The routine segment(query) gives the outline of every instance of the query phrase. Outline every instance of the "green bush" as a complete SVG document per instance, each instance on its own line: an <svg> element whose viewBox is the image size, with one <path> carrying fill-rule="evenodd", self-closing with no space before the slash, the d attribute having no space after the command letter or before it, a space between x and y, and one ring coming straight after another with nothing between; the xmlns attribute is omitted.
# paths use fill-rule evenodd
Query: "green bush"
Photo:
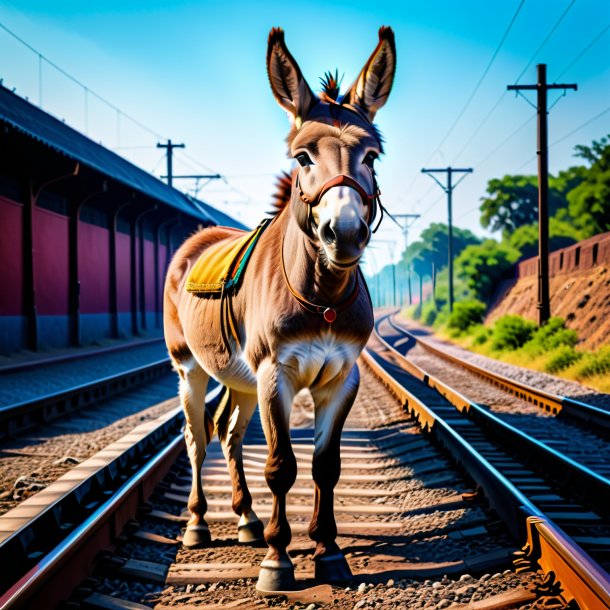
<svg viewBox="0 0 610 610"><path fill-rule="evenodd" d="M507 314L501 317L495 322L492 333L492 349L497 351L514 350L523 346L526 342L530 340L536 328L534 323L519 316Z"/></svg>
<svg viewBox="0 0 610 610"><path fill-rule="evenodd" d="M582 362L576 370L576 374L580 377L584 378L596 375L610 374L610 344L601 348L598 352L589 354L584 358Z"/></svg>
<svg viewBox="0 0 610 610"><path fill-rule="evenodd" d="M576 362L582 357L582 353L577 352L572 346L564 345L557 348L552 354L544 367L545 371L549 373L556 373L569 367Z"/></svg>
<svg viewBox="0 0 610 610"><path fill-rule="evenodd" d="M573 330L565 328L565 321L561 318L552 316L546 324L536 330L529 341L525 344L524 349L533 355L539 355L553 350L561 346L565 346L574 347L578 341L578 334Z"/></svg>
<svg viewBox="0 0 610 610"><path fill-rule="evenodd" d="M460 334L466 331L471 327L482 322L486 309L486 305L478 300L472 300L470 301L462 301L455 303L453 311L448 317L447 326L448 330L453 330Z"/></svg>
<svg viewBox="0 0 610 610"><path fill-rule="evenodd" d="M423 324L427 326L432 326L436 318L437 311L434 305L433 301L425 301L420 309L420 314L419 321Z"/></svg>
<svg viewBox="0 0 610 610"><path fill-rule="evenodd" d="M492 335L492 330L489 328L482 325L476 325L470 328L470 332L472 336L472 341L473 345L483 345L489 340Z"/></svg>

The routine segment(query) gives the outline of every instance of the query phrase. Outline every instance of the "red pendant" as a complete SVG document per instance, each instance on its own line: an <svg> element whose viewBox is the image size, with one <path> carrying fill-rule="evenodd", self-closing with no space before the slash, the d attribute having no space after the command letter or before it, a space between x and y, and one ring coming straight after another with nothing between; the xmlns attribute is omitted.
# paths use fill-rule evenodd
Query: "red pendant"
<svg viewBox="0 0 610 610"><path fill-rule="evenodd" d="M332 308L329 307L324 311L323 316L326 322L330 323L334 322L337 316L337 315L336 311Z"/></svg>

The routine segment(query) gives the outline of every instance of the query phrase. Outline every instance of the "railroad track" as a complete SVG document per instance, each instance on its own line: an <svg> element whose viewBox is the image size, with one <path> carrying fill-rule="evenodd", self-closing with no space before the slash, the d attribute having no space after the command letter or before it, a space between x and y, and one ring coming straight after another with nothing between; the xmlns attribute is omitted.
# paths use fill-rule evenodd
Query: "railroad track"
<svg viewBox="0 0 610 610"><path fill-rule="evenodd" d="M491 595L487 580L468 577L506 569L517 549L511 537L526 546L517 559L519 574L499 575L523 604L541 595L577 600L580 608L605 608L610 602L608 502L606 480L564 460L560 467L549 465L557 452L527 448L527 458L515 450L517 444L511 430L491 432L492 424L479 418L477 407L455 392L444 392L459 405L459 410L440 394L441 386L424 373L418 378L405 370L403 356L378 338L363 356L363 391L349 417L342 439L343 472L335 496L340 543L355 574L354 583L347 591L315 585L307 527L311 512L313 429L306 427L292 431L299 468L297 481L289 497L288 513L294 536L290 550L302 589L288 596L294 601L350 608L362 601L372 606L400 598L408 609L424 598L441 602L476 600ZM158 420L138 428L0 518L0 565L9 567L0 576L0 608L53 608L76 588L68 604L72 608L146 608L142 601L162 607L193 601L207 608L220 608L228 602L247 608L259 603L254 596L254 584L265 549L239 546L236 539L236 518L232 513L229 480L219 443L210 443L203 476L209 507L207 516L215 544L203 550L184 549L176 556L179 532L187 517L184 512L190 484L190 469L183 450L179 408ZM265 520L270 510L270 496L263 475L266 447L259 420L254 418L245 441L245 466L257 513ZM534 567L539 566L550 576L535 595L519 586ZM400 405L393 403L375 376L399 398ZM221 388L215 389L206 400L220 400ZM461 495L478 485L479 491Z"/></svg>
<svg viewBox="0 0 610 610"><path fill-rule="evenodd" d="M610 412L593 405L568 397L553 394L499 374L462 359L445 351L418 337L396 322L395 316L391 315L388 319L390 326L403 336L416 343L433 355L461 368L465 369L489 383L547 412L569 420L583 423L598 434L610 435Z"/></svg>
<svg viewBox="0 0 610 610"><path fill-rule="evenodd" d="M210 444L203 476L210 509L207 515L216 545L204 550L181 549L180 558L175 558L179 529L187 519L184 513L191 472L181 447L181 414L177 411L131 433L0 519L0 562L12 568L2 573L0 608L52 608L76 586L70 608L140 608L145 591L156 590L156 602L168 596L184 600L186 590L200 598L206 608L223 607L216 586L228 588L231 602L248 597L248 607L255 605L254 584L265 549L240 546L237 542L236 518L231 509L229 480L218 441ZM355 586L346 591L313 585L312 543L307 534L313 489L310 472L314 430L306 427L292 431L299 468L297 482L290 495L288 509L294 536L291 551L299 580L306 590L294 592L295 600L318 603L340 601L339 608L350 608L365 595L394 595L390 578L437 578L433 595L450 588L477 588L478 582L456 580L466 573L490 574L506 567L515 548L504 532L484 527L490 520L480 506L461 498L466 484L441 453L428 442L368 370L363 370L365 389L342 438L343 475L336 492L340 541L355 574ZM245 440L245 465L257 513L265 520L270 512L270 496L263 474L266 446L259 420L255 417ZM147 507L144 502L163 473L170 473L156 488ZM403 587L405 595L417 595L416 589ZM121 547L112 553L105 550L114 543ZM518 585L519 576L506 576ZM532 592L518 591L530 600ZM372 586L388 582L386 589ZM138 515L138 525L130 519Z"/></svg>
<svg viewBox="0 0 610 610"><path fill-rule="evenodd" d="M487 502L500 516L517 540L527 541L519 561L525 564L537 563L548 575L552 572L566 600L576 599L581 608L610 608L610 520L610 480L566 456L503 421L411 362L396 347L407 334L385 315L376 323L376 339L364 355L365 360L419 421L446 449L478 485ZM551 395L545 394L544 399L531 388L527 388L528 396L544 408L562 410L566 407L557 399L549 406ZM517 392L526 393L521 383ZM589 405L578 406L586 410Z"/></svg>
<svg viewBox="0 0 610 610"><path fill-rule="evenodd" d="M13 436L39 425L44 424L78 410L169 374L171 370L171 364L169 358L163 358L142 366L134 367L116 374L110 375L94 381L76 385L54 392L47 393L25 401L0 406L0 439Z"/></svg>
<svg viewBox="0 0 610 610"><path fill-rule="evenodd" d="M99 552L112 545L129 520L134 517L183 449L183 417L181 407L159 418L137 427L129 434L74 468L48 487L0 517L0 563L3 567L0 577L0 608L54 608L84 579L89 576ZM206 398L208 402L218 401L222 388L218 385Z"/></svg>
<svg viewBox="0 0 610 610"><path fill-rule="evenodd" d="M45 356L7 364L0 365L0 376L7 375L18 372L28 371L57 364L95 358L105 354L124 352L137 347L147 346L164 343L164 337L154 337L146 339L140 339L133 341L102 347L95 347L84 349L72 350L67 353L53 356Z"/></svg>

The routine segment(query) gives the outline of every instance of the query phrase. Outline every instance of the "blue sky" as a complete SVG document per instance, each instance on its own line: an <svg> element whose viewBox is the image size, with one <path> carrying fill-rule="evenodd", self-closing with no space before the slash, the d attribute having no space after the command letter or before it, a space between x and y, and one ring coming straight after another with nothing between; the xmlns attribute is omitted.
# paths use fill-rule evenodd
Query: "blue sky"
<svg viewBox="0 0 610 610"><path fill-rule="evenodd" d="M156 175L164 173L163 153L156 148L157 134L188 146L175 154L175 174L221 172L230 183L211 182L199 196L252 225L269 209L275 174L290 167L283 144L289 123L269 90L265 68L266 37L271 26L284 27L288 45L314 90L323 72L337 67L348 87L376 44L378 26L391 25L396 32L398 60L396 82L387 106L378 113L377 122L386 139L386 155L377 167L385 205L393 212L415 212L423 215L411 232L412 239L432 221L446 221L445 196L438 186L420 172L421 166L472 166L474 170L454 192L454 223L482 234L477 207L489 179L508 173L535 173L535 110L523 99L504 92L528 66L519 83L535 83L537 62L548 63L549 82L561 75L560 82L578 82L579 89L560 99L549 115L551 173L574 164L573 147L610 133L610 111L579 129L610 106L610 3L606 0L525 0L486 77L454 128L450 130L483 74L522 0L497 0L372 2L348 1L295 3L118 1L0 0L0 22L93 91L148 127L153 133L143 130L56 71L36 55L0 29L0 76L10 88L57 116ZM396 256L403 246L400 232L387 220L378 237L396 242ZM389 243L373 251L376 267L389 262ZM563 18L539 53L534 54L563 14ZM604 32L576 62L570 65L600 33ZM177 186L192 190L193 182L178 182ZM483 126L481 122L497 102L497 106ZM561 94L551 93L551 104Z"/></svg>

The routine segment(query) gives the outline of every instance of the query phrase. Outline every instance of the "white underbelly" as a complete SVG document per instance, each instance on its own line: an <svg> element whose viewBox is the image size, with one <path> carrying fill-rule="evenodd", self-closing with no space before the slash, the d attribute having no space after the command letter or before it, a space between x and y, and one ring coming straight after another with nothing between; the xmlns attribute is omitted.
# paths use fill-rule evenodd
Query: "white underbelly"
<svg viewBox="0 0 610 610"><path fill-rule="evenodd" d="M222 369L211 373L213 377L217 379L221 384L242 392L256 394L257 392L257 381L256 376L251 368L241 354L234 354L227 365Z"/></svg>
<svg viewBox="0 0 610 610"><path fill-rule="evenodd" d="M328 335L291 341L282 347L278 355L278 360L285 375L290 376L297 390L303 387L323 386L334 379L348 374L361 351L361 346L351 341L330 334Z"/></svg>

